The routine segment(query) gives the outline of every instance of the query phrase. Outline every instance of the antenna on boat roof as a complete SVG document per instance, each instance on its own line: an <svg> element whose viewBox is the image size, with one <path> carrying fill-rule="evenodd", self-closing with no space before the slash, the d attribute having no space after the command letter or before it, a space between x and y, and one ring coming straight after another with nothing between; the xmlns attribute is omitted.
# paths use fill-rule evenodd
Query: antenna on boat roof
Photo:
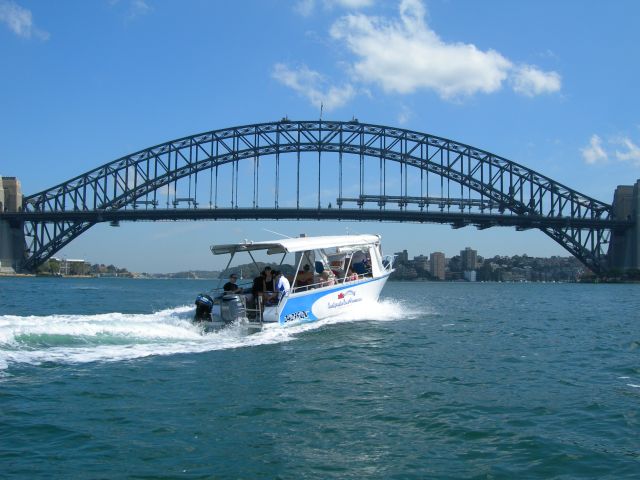
<svg viewBox="0 0 640 480"><path fill-rule="evenodd" d="M271 233L287 238L293 238L293 237L277 232L264 228L262 229L265 231Z"/></svg>

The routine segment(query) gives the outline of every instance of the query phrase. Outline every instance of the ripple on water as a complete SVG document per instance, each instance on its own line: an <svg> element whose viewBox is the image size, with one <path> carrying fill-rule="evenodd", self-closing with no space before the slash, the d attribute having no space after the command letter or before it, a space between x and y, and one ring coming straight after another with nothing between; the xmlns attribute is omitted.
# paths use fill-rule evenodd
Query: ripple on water
<svg viewBox="0 0 640 480"><path fill-rule="evenodd" d="M191 302L193 286L177 282L127 283L102 311L79 313L65 310L71 303L59 297L60 310L31 316L29 312L0 316L0 366L3 370L0 399L3 474L17 478L71 478L82 472L86 478L417 478L633 478L637 477L640 379L637 356L640 325L632 320L640 307L637 291L623 286L548 285L446 284L388 284L381 311L283 331L272 328L248 337L240 328L204 335L189 323L192 306L176 307ZM124 294L166 305L149 314L148 303L131 304L132 309L115 314ZM171 297L182 288L187 300Z"/></svg>

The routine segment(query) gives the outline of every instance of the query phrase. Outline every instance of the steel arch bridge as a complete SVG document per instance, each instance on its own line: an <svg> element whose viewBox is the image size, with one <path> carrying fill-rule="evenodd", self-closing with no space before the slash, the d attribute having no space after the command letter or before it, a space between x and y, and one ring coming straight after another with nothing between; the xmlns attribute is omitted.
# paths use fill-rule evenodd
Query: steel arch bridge
<svg viewBox="0 0 640 480"><path fill-rule="evenodd" d="M599 275L607 270L606 250L612 231L628 229L633 223L613 218L612 206L584 195L522 165L480 149L426 133L353 121L291 121L285 118L280 121L233 127L201 133L153 146L112 161L48 189L24 198L22 212L3 215L7 220L20 223L24 231L26 248L22 269L31 271L97 222L133 220L236 219L319 219L449 223L456 228L472 224L480 228L511 225L519 229L539 228Z"/></svg>

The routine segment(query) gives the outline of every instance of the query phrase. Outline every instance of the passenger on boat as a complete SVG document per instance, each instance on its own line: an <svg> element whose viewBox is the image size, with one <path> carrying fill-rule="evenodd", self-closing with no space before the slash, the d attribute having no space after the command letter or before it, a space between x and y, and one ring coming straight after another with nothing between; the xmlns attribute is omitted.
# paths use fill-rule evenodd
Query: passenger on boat
<svg viewBox="0 0 640 480"><path fill-rule="evenodd" d="M267 266L263 269L263 273L265 280L265 292L275 292L274 277L271 267Z"/></svg>
<svg viewBox="0 0 640 480"><path fill-rule="evenodd" d="M281 271L274 271L274 277L276 280L276 289L279 300L281 300L285 295L289 293L290 289L290 283L288 279L283 275Z"/></svg>
<svg viewBox="0 0 640 480"><path fill-rule="evenodd" d="M313 275L308 264L305 264L302 271L298 272L295 282L295 286L302 290L307 290L309 286L313 284Z"/></svg>
<svg viewBox="0 0 640 480"><path fill-rule="evenodd" d="M335 285L335 280L333 276L332 275L331 276L329 271L325 270L320 274L321 282L321 287L330 286L331 286Z"/></svg>
<svg viewBox="0 0 640 480"><path fill-rule="evenodd" d="M352 257L352 267L355 272L359 274L365 274L366 270L366 254L362 251L356 251Z"/></svg>
<svg viewBox="0 0 640 480"><path fill-rule="evenodd" d="M261 297L265 299L266 292L265 285L265 274L263 270L260 275L254 278L252 287L251 291L254 299Z"/></svg>
<svg viewBox="0 0 640 480"><path fill-rule="evenodd" d="M288 279L279 271L273 271L273 276L276 283L276 291L267 299L266 305L275 305L281 301L284 296L290 291L290 284Z"/></svg>
<svg viewBox="0 0 640 480"><path fill-rule="evenodd" d="M353 268L349 267L347 277L346 275L346 280L349 281L353 281L358 280L358 274L354 272Z"/></svg>
<svg viewBox="0 0 640 480"><path fill-rule="evenodd" d="M227 292L234 293L242 293L243 289L236 284L238 278L236 274L231 274L229 278L229 281L223 286L223 290L226 294Z"/></svg>

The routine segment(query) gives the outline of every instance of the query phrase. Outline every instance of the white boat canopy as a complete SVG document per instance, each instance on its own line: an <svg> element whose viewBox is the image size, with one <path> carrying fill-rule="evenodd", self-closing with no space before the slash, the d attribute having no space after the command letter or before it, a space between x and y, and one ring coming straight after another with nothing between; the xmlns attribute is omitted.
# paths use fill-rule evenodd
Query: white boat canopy
<svg viewBox="0 0 640 480"><path fill-rule="evenodd" d="M361 247L378 244L380 241L380 236L376 235L346 235L342 236L326 236L289 238L280 240L255 242L247 241L236 244L212 245L210 248L213 254L217 255L260 250L267 250L268 254L290 253L331 248L336 248L340 250L355 250Z"/></svg>

